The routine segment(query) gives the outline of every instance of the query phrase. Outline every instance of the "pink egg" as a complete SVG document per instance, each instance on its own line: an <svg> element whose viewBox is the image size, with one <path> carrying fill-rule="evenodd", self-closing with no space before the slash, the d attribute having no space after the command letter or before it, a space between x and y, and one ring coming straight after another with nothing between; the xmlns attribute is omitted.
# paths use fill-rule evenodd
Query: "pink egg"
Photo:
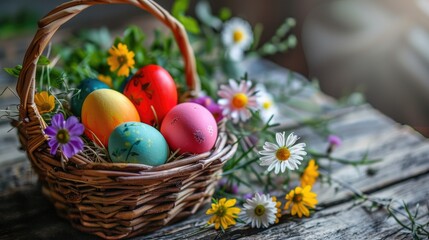
<svg viewBox="0 0 429 240"><path fill-rule="evenodd" d="M195 103L183 103L176 106L169 111L162 122L161 129L161 133L165 138L170 148L174 151L179 150L180 154L186 153L197 154L211 150L216 142L218 131L216 122L213 116L207 109L200 105Z"/></svg>

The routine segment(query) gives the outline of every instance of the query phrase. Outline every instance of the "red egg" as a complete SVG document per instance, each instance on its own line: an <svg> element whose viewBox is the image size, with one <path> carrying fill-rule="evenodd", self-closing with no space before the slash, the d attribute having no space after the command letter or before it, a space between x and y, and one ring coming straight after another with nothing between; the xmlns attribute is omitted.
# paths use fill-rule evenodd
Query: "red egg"
<svg viewBox="0 0 429 240"><path fill-rule="evenodd" d="M165 116L173 107L177 105L178 99L176 86L174 81L170 74L163 68L157 65L147 65L139 70L129 81L125 87L124 91L124 95L128 97L133 103L139 113L141 121L152 126L157 120L160 125Z"/></svg>

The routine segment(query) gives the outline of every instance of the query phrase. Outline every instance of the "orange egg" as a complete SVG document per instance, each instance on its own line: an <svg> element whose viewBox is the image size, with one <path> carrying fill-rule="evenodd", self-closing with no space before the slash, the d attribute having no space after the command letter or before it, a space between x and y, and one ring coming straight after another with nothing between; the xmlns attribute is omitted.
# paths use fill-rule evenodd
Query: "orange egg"
<svg viewBox="0 0 429 240"><path fill-rule="evenodd" d="M82 122L85 127L85 134L96 143L98 143L97 138L107 149L108 140L111 133L117 126L123 123L132 121L136 122L140 122L139 114L131 101L124 95L114 90L108 89L100 89L94 91L87 96L83 104L82 111Z"/></svg>

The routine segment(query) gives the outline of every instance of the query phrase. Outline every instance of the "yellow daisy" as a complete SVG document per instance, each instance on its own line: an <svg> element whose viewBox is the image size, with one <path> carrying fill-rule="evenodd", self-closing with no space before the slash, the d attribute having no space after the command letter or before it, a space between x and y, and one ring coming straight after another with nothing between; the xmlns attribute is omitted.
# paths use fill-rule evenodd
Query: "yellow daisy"
<svg viewBox="0 0 429 240"><path fill-rule="evenodd" d="M231 199L227 200L226 198L222 198L217 202L216 200L213 204L212 202L211 208L206 211L207 216L208 215L214 215L208 220L208 224L215 224L215 229L219 229L220 226L224 230L225 230L230 226L235 225L236 223L235 219L237 218L241 210L237 207L235 207L236 201L236 199Z"/></svg>
<svg viewBox="0 0 429 240"><path fill-rule="evenodd" d="M304 215L308 217L310 214L309 208L310 208L314 209L316 205L318 202L316 198L318 194L311 192L311 187L312 186L308 185L303 188L299 187L297 187L293 190L290 191L285 197L288 201L285 205L285 210L289 209L292 205L291 211L291 215L296 215L297 213L300 218Z"/></svg>
<svg viewBox="0 0 429 240"><path fill-rule="evenodd" d="M277 224L282 215L281 210L281 202L276 200L278 199L274 196L272 197L272 201L276 203L276 205L275 206L277 210L276 215L275 224Z"/></svg>
<svg viewBox="0 0 429 240"><path fill-rule="evenodd" d="M117 47L113 46L109 49L109 51L110 57L108 57L107 62L110 67L110 71L117 71L117 75L119 76L123 76L127 77L130 73L130 68L133 68L135 63L134 58L135 55L133 51L129 51L127 46L125 44L119 43Z"/></svg>
<svg viewBox="0 0 429 240"><path fill-rule="evenodd" d="M53 95L49 95L47 91L43 91L39 93L34 94L36 95L35 96L34 100L38 110L40 114L51 112L54 109L55 105L55 99Z"/></svg>
<svg viewBox="0 0 429 240"><path fill-rule="evenodd" d="M111 89L113 85L112 84L112 78L109 76L100 74L97 78L102 82L106 84L107 84Z"/></svg>
<svg viewBox="0 0 429 240"><path fill-rule="evenodd" d="M314 159L311 159L304 171L301 177L301 186L304 187L308 185L313 186L317 179L319 175L318 169L318 165L316 165L316 163Z"/></svg>

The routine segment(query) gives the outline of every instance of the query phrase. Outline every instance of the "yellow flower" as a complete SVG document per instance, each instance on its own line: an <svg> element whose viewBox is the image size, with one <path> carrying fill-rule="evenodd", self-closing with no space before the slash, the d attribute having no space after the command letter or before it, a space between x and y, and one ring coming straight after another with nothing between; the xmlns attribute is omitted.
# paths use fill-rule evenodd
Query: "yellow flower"
<svg viewBox="0 0 429 240"><path fill-rule="evenodd" d="M34 100L40 114L51 112L54 109L55 105L55 99L53 95L49 95L47 91L43 91L39 93L34 94L36 95L35 96Z"/></svg>
<svg viewBox="0 0 429 240"><path fill-rule="evenodd" d="M304 215L308 217L310 214L309 208L315 208L315 206L318 202L316 198L318 194L311 192L311 187L312 186L308 185L303 188L299 187L297 187L293 190L290 191L285 197L288 201L285 205L285 210L289 209L292 204L291 215L296 215L297 213L300 218Z"/></svg>
<svg viewBox="0 0 429 240"><path fill-rule="evenodd" d="M123 76L127 77L130 73L130 68L133 68L135 63L134 58L135 55L133 51L129 51L126 45L121 43L119 43L117 47L113 46L109 49L109 51L110 57L108 57L107 62L110 67L110 71L117 71L117 75L119 76Z"/></svg>
<svg viewBox="0 0 429 240"><path fill-rule="evenodd" d="M319 175L318 168L318 164L317 166L314 159L311 159L309 163L305 169L301 177L301 186L304 187L308 185L314 186L313 185L316 181Z"/></svg>
<svg viewBox="0 0 429 240"><path fill-rule="evenodd" d="M109 76L100 74L97 78L102 82L106 84L111 88L112 88L112 78Z"/></svg>
<svg viewBox="0 0 429 240"><path fill-rule="evenodd" d="M208 215L214 215L208 220L208 224L215 224L215 229L219 229L220 226L224 230L225 230L230 226L235 225L236 223L235 219L237 218L241 210L237 207L235 207L236 201L236 199L232 199L226 200L226 198L221 198L218 202L212 203L211 208L206 211L207 216Z"/></svg>
<svg viewBox="0 0 429 240"><path fill-rule="evenodd" d="M276 203L276 206L275 206L277 210L275 223L277 224L282 215L281 212L281 202L276 200L278 199L274 196L272 198L272 201Z"/></svg>

